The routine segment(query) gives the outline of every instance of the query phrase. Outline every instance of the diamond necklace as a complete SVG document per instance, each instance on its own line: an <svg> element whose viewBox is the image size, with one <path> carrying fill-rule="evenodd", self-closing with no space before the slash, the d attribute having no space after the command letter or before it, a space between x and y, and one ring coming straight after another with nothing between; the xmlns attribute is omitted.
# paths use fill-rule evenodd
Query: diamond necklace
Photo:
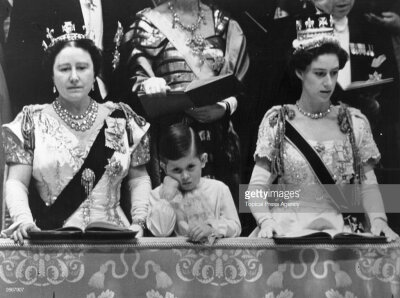
<svg viewBox="0 0 400 298"><path fill-rule="evenodd" d="M205 59L203 53L206 47L205 38L200 34L194 34L200 28L202 21L204 25L206 25L204 12L199 4L198 10L198 14L197 21L190 25L183 24L177 12L176 12L172 3L168 1L168 7L172 14L172 28L176 28L176 24L181 29L188 32L192 35L187 39L186 44L191 50L193 54L199 56L201 63L204 63Z"/></svg>
<svg viewBox="0 0 400 298"><path fill-rule="evenodd" d="M84 113L80 115L75 115L71 114L68 110L62 107L61 103L57 100L53 101L52 105L54 109L57 114L68 126L77 131L85 131L91 128L97 117L98 106L97 102L90 98L90 102L88 107Z"/></svg>
<svg viewBox="0 0 400 298"><path fill-rule="evenodd" d="M327 110L323 112L316 113L312 113L304 111L300 106L299 101L300 100L296 101L296 106L300 113L307 117L311 118L312 119L320 119L325 117L331 112L331 108L334 106L330 103L330 104Z"/></svg>

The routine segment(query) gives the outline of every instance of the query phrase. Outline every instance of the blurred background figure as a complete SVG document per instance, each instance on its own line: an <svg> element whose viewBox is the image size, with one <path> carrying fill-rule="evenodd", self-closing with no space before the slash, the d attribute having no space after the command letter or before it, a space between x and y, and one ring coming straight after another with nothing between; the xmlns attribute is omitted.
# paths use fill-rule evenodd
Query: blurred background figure
<svg viewBox="0 0 400 298"><path fill-rule="evenodd" d="M11 0L0 0L0 65L1 63L4 67L4 47L7 37L9 28L9 24L11 11L13 1Z"/></svg>

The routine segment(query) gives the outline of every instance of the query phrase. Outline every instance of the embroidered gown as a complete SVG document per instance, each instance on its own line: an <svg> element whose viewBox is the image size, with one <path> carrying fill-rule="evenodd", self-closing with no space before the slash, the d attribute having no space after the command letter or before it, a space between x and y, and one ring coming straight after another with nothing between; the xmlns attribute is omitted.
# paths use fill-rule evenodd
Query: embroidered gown
<svg viewBox="0 0 400 298"><path fill-rule="evenodd" d="M167 84L173 90L183 89L191 82L196 79L196 75L192 71L180 53L160 30L158 30L146 16L146 10L137 14L136 19L126 34L123 48L126 52L131 91L137 92L141 83L150 77L161 77L165 79ZM162 128L178 122L187 122L199 135L205 150L208 154L208 162L203 171L203 175L223 181L232 188L239 173L239 166L238 143L229 142L228 130L234 134L233 128L228 115L213 123L203 124L196 121L185 114L181 113L165 116L152 123L151 133L153 144L151 148L152 154L151 167L153 186L158 186L161 182L157 144ZM214 75L221 75L230 72L234 73L239 80L243 79L248 67L248 61L243 33L236 21L230 19L219 10L214 10L214 35L206 38L206 48L204 52L207 59L207 63L212 65Z"/></svg>
<svg viewBox="0 0 400 298"><path fill-rule="evenodd" d="M13 122L3 126L3 139L7 164L23 164L32 166L32 172L31 187L33 183L45 205L50 206L56 202L59 195L82 166L105 121L108 127L104 130L106 146L115 150L102 176L88 197L82 202L77 210L65 220L64 226L77 226L83 228L92 221L104 221L114 223L121 226L129 227L129 222L120 205L121 194L121 181L127 176L129 168L145 164L149 159L149 140L147 134L149 124L145 122L135 121L136 117L129 120L132 127L134 144L129 147L126 128L126 119L110 117L112 112L121 107L117 104L109 102L99 105L97 118L92 127L83 134L79 136L60 119L50 104L25 106L32 112L34 128L34 150L28 150L24 148L24 138L21 132L21 127L23 120L23 111L18 115ZM146 219L148 201L135 198L132 203L133 217L140 219ZM119 163L119 167L111 168L111 162L115 165ZM14 223L15 228L19 223Z"/></svg>
<svg viewBox="0 0 400 298"><path fill-rule="evenodd" d="M344 231L344 223L342 215L337 209L322 186L308 162L299 150L285 138L283 150L284 154L284 172L282 184L294 185L294 190L301 189L299 198L292 198L279 201L279 203L299 203L289 207L281 206L273 206L271 210L273 217L278 223L286 235L297 235L307 229ZM306 140L317 152L333 176L337 184L342 185L351 183L355 173L353 165L354 161L349 135L345 135L342 140L330 140L319 142L312 140ZM380 160L380 154L373 138L368 120L359 110L349 107L357 146L362 164L368 163L374 165ZM272 107L265 115L259 129L256 151L254 156L260 158L266 158L271 161L275 153L274 143L277 132L277 126L275 120L280 107Z"/></svg>

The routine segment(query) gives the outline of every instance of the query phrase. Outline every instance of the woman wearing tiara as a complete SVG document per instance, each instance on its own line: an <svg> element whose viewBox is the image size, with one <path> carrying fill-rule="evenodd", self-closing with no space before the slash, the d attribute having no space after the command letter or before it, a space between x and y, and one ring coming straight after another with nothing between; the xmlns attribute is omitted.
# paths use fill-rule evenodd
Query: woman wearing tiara
<svg viewBox="0 0 400 298"><path fill-rule="evenodd" d="M399 236L389 228L381 196L373 169L374 165L379 161L380 154L372 136L368 120L359 110L342 105L332 106L330 99L335 87L339 71L347 61L347 55L333 36L333 30L329 25L329 18L321 16L298 21L298 38L293 42L294 52L291 58L291 66L302 86L302 93L295 105L276 106L266 112L259 129L255 158L256 163L250 182L249 191L261 191L273 190L275 180L287 190L291 190L293 195L285 200L284 204L278 200L260 207L250 207L259 227L255 232L259 237L271 237L275 234L287 236L303 235L306 230L333 230L337 232L346 231L344 219L341 212L344 210L365 212L372 234L377 235L384 234L390 242ZM351 183L354 195L350 198L343 195L343 186ZM354 205L354 209L346 209ZM254 199L260 203L261 199Z"/></svg>
<svg viewBox="0 0 400 298"><path fill-rule="evenodd" d="M130 90L134 92L141 90L149 95L164 94L169 90L183 90L191 82L196 79L202 79L229 73L234 73L239 80L243 79L248 67L248 60L244 35L237 22L231 19L220 10L205 4L198 0L166 0L154 9L146 9L138 13L135 21L125 36L124 48L127 53ZM162 128L178 122L184 122L189 125L199 134L202 144L209 156L203 175L221 180L229 186L232 191L237 192L239 172L239 163L237 137L229 120L237 107L237 97L230 97L218 103L190 110L183 113L171 114L161 117L154 122L151 129L153 143L151 164L152 168L152 181L155 187L161 183L158 150L158 142Z"/></svg>
<svg viewBox="0 0 400 298"><path fill-rule="evenodd" d="M24 238L29 237L29 231L56 229L65 226L77 226L82 228L94 221L105 221L136 230L141 234L143 224L147 215L148 196L151 189L150 182L145 166L149 158L148 124L126 105L108 102L100 105L88 95L92 88L100 69L101 53L91 40L80 34L72 32L72 23L65 23L66 34L53 39L50 30L51 43L46 50L45 67L54 84L55 100L50 104L25 106L13 122L3 125L3 139L6 158L9 170L5 188L5 198L13 223L10 227L2 232L2 236L8 236L22 244ZM128 175L130 210L121 210L121 182Z"/></svg>

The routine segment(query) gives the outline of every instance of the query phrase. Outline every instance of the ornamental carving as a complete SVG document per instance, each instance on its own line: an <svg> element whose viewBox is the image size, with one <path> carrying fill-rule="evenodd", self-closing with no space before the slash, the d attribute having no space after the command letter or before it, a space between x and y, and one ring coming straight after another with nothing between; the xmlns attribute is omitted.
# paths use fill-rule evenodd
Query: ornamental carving
<svg viewBox="0 0 400 298"><path fill-rule="evenodd" d="M382 281L382 282L399 283L400 279L400 249L388 249L370 248L368 249L358 249L357 251L359 254L359 259L355 265L356 267L355 269L357 274L361 279L366 280L371 280L376 279Z"/></svg>
<svg viewBox="0 0 400 298"><path fill-rule="evenodd" d="M77 253L67 252L54 254L54 253L49 254L40 252L19 251L0 251L0 277L2 281L8 284L13 284L19 282L25 285L43 286L56 285L66 281L72 283L80 281L84 274L84 264L81 259L83 253Z"/></svg>
<svg viewBox="0 0 400 298"><path fill-rule="evenodd" d="M209 284L217 286L223 286L235 284L243 281L250 282L254 282L258 280L262 274L263 270L259 257L263 251L259 250L257 251L247 250L224 250L220 249L210 250L199 250L190 249L186 250L173 250L180 258L176 266L176 270L178 277L184 281L191 281L196 280L204 284Z"/></svg>

